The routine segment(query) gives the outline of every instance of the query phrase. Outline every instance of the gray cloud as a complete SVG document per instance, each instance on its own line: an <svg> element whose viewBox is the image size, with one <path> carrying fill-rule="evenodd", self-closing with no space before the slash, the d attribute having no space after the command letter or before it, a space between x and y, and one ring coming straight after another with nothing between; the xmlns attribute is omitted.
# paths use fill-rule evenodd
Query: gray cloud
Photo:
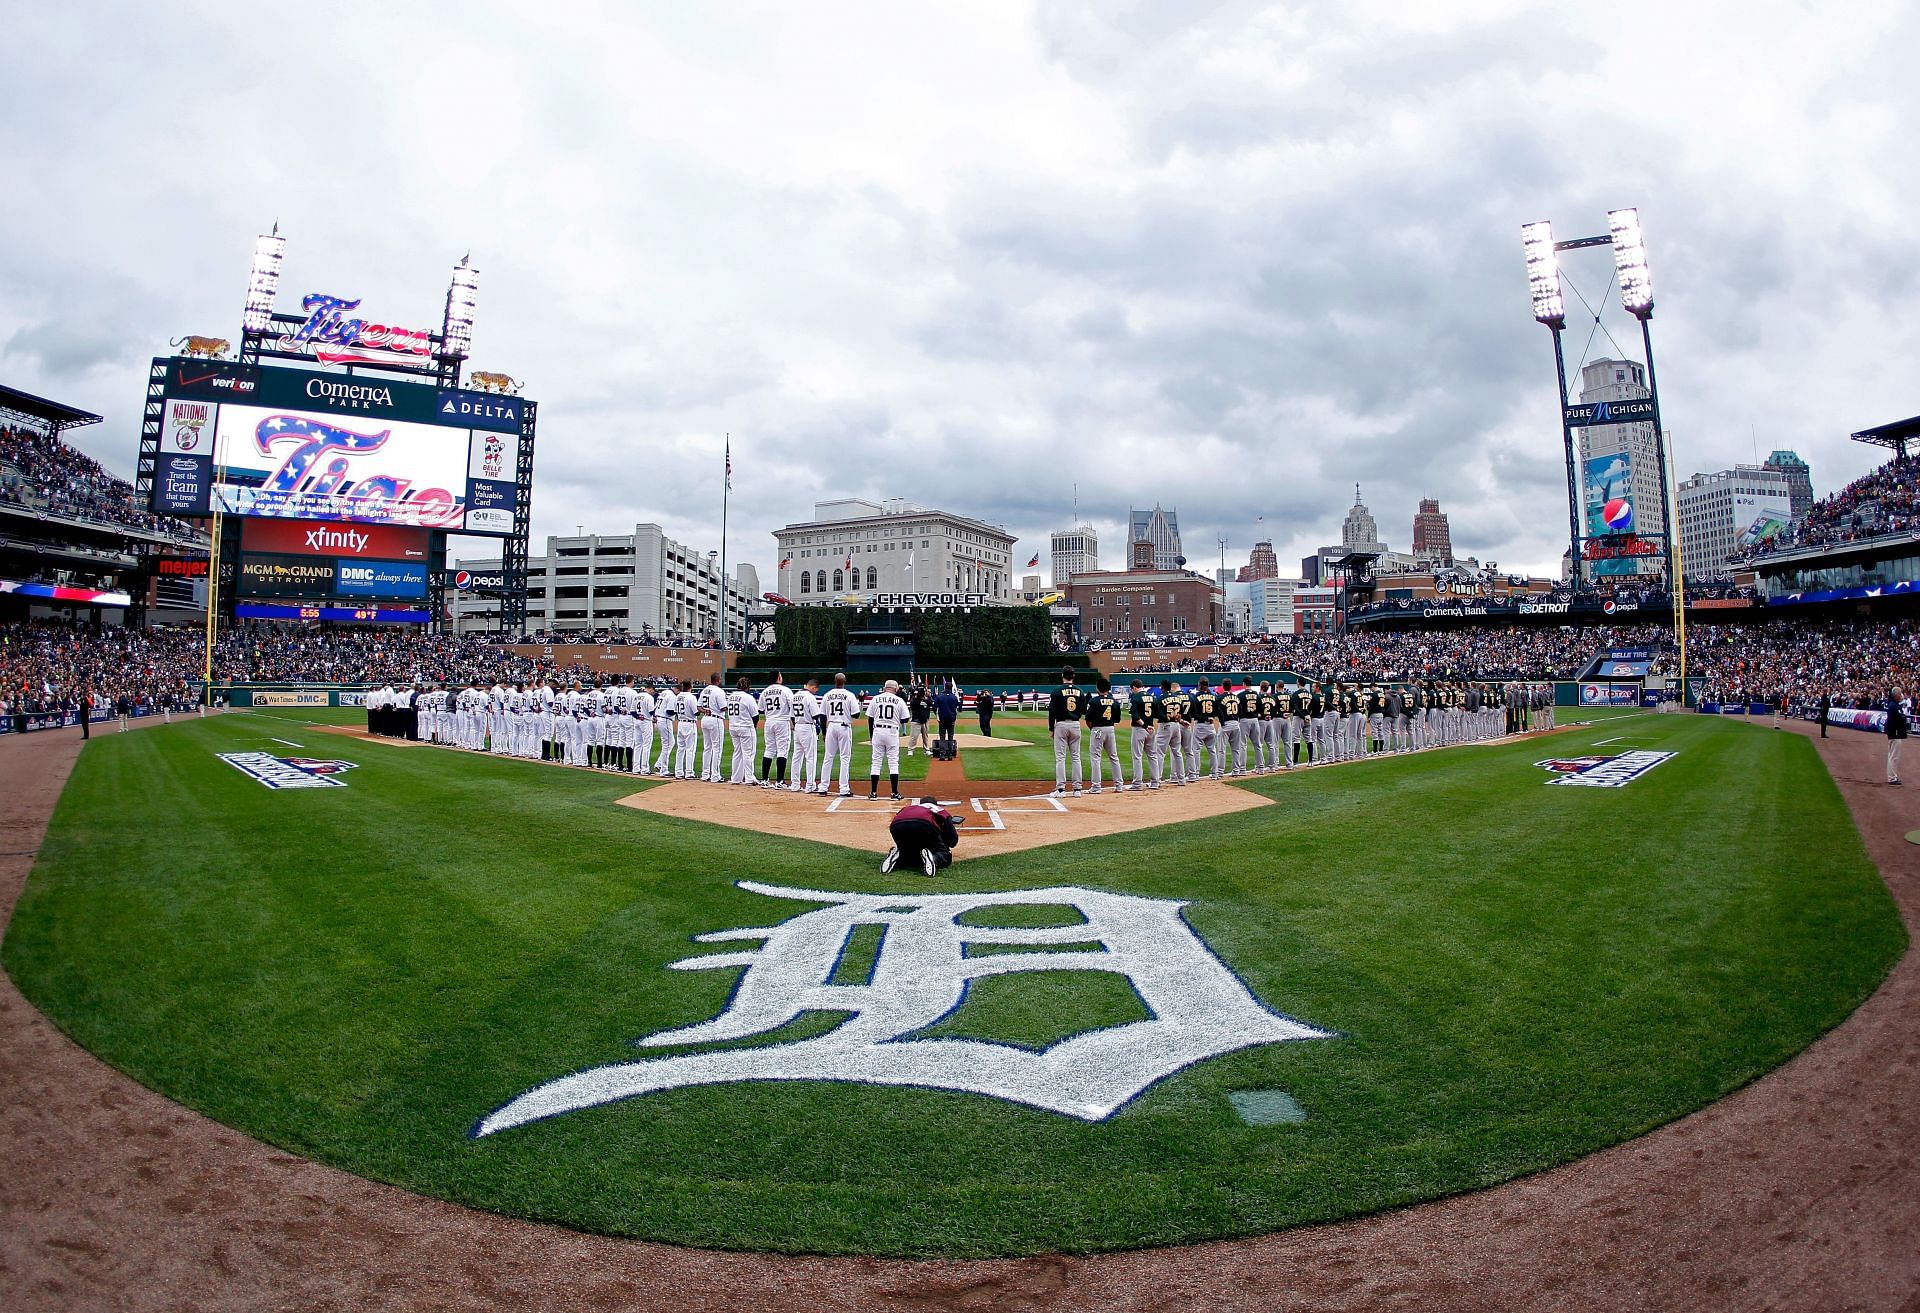
<svg viewBox="0 0 1920 1313"><path fill-rule="evenodd" d="M1531 2L1439 9L1086 1L947 13L847 5L723 13L469 6L456 30L430 14L43 5L14 17L16 61L0 148L37 194L0 212L0 378L107 415L75 440L116 469L131 470L145 360L184 331L234 335L251 235L278 216L290 238L286 289L345 291L400 323L433 323L451 263L470 249L484 272L475 365L514 373L542 403L535 533L659 521L694 546L718 546L721 435L733 435L732 556L772 568L771 530L836 495L909 496L1008 524L1027 558L1080 506L1117 562L1128 505L1177 505L1198 562L1271 535L1284 561L1334 537L1357 480L1390 541L1405 545L1417 497L1440 496L1462 548L1516 567L1555 568L1566 498L1547 337L1529 318L1516 238L1522 221L1552 217L1564 236L1601 231L1609 205L1639 204L1653 251L1663 401L1681 469L1711 468L1793 445L1831 487L1872 463L1846 431L1910 412L1916 270L1908 228L1920 185L1900 164L1919 102L1900 61L1920 40L1912 7L1867 0L1848 19L1720 4L1580 11ZM1572 281L1605 307L1612 273L1602 252L1567 261ZM1615 306L1603 321L1630 354L1638 335ZM1577 363L1591 327L1576 309L1566 342Z"/></svg>

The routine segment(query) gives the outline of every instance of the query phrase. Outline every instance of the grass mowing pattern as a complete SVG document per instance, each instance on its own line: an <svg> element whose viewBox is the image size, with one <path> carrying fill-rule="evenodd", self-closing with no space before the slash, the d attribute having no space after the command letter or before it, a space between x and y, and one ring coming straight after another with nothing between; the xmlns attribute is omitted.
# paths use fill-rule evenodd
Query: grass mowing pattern
<svg viewBox="0 0 1920 1313"><path fill-rule="evenodd" d="M735 878L839 890L925 890L923 876L880 876L867 855L612 806L636 781L431 749L401 749L304 731L303 716L239 715L96 739L81 757L5 941L4 964L28 997L77 1040L150 1086L284 1148L427 1193L574 1227L692 1244L838 1252L983 1255L1173 1243L1323 1221L1498 1182L1630 1137L1702 1105L1778 1064L1851 1011L1902 951L1904 931L1812 746L1798 736L1689 716L1615 718L1550 740L1385 760L1250 784L1280 805L1198 822L963 863L941 888L1014 888L1066 883L1189 901L1188 920L1269 1006L1341 1037L1246 1050L1188 1068L1097 1125L972 1095L799 1081L673 1090L470 1141L474 1120L525 1089L581 1067L632 1059L634 1037L716 1015L737 973L665 971L703 930L769 924L805 908L737 890ZM1135 1015L1132 990L1092 972L1000 977L945 1024L983 1037L1028 1044ZM1551 787L1531 762L1621 735L1680 755L1621 791ZM344 788L272 793L214 758L217 751L286 749L359 762ZM1228 1095L1277 1088L1307 1110L1305 1124L1248 1126ZM839 1018L809 1013L778 1038L819 1033Z"/></svg>

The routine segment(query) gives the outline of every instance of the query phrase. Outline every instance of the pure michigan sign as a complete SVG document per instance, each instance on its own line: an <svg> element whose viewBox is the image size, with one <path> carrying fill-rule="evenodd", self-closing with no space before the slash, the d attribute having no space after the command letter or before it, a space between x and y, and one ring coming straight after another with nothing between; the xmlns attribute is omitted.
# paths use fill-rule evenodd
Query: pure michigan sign
<svg viewBox="0 0 1920 1313"><path fill-rule="evenodd" d="M970 1256L1168 1244L1324 1221L1499 1182L1640 1134L1753 1080L1838 1022L1874 988L1904 946L1900 923L1831 782L1801 737L1711 718L1638 716L1514 746L1464 748L1250 782L1275 805L1208 820L961 863L939 880L878 873L874 855L616 807L636 781L428 748L408 750L313 732L307 718L358 714L286 709L97 738L82 756L9 930L4 964L31 1000L94 1052L160 1091L286 1149L433 1195L587 1230L730 1248ZM350 787L269 788L222 757L253 753L324 764ZM1555 778L1620 774L1627 753L1672 753L1617 787L1552 787Z"/></svg>

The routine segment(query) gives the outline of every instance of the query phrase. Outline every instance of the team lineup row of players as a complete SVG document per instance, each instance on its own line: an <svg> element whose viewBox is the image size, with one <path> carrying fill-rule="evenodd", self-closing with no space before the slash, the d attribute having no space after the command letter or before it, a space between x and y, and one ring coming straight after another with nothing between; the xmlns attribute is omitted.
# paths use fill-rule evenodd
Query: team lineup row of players
<svg viewBox="0 0 1920 1313"><path fill-rule="evenodd" d="M689 679L659 693L616 676L605 685L557 690L549 685L434 690L411 695L422 738L446 745L658 776L721 782L724 745L734 747L729 783L766 785L825 794L837 773L840 796L849 796L854 721L864 716L870 723L870 794L884 773L897 795L899 736L908 712L894 680L866 704L836 675L833 688L821 694L816 679L790 690L778 673L757 696L744 676L729 693L716 672L697 693ZM1552 718L1552 688L1546 684L1274 685L1214 688L1204 676L1191 692L1168 678L1154 688L1135 678L1129 691L1117 693L1103 676L1092 694L1078 688L1069 669L1049 700L1048 719L1055 746L1057 790L1082 787L1082 729L1093 758L1093 787L1100 788L1102 758L1111 759L1115 787L1124 785L1113 733L1123 723L1132 727L1133 789L1199 778L1201 750L1209 751L1214 778L1467 741L1544 726ZM760 776L752 773L757 745Z"/></svg>
<svg viewBox="0 0 1920 1313"><path fill-rule="evenodd" d="M1166 678L1154 689L1137 678L1123 695L1101 676L1091 696L1077 688L1069 668L1049 701L1048 716L1055 754L1055 794L1083 791L1082 746L1091 765L1091 793L1102 791L1102 763L1109 762L1117 789L1158 789L1164 781L1182 785L1202 778L1202 752L1210 758L1210 778L1288 770L1298 765L1350 760L1379 753L1404 752L1486 739L1551 725L1553 701L1550 684L1425 683L1406 686L1365 684L1287 685L1264 680L1257 686L1215 688L1203 675L1191 692ZM1127 784L1119 758L1117 730L1123 719L1130 729L1133 781Z"/></svg>

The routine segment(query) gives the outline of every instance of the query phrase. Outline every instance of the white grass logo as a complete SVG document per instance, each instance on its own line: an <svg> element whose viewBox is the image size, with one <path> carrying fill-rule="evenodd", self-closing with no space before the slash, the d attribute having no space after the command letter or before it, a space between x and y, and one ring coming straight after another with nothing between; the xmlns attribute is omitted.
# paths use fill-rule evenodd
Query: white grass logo
<svg viewBox="0 0 1920 1313"><path fill-rule="evenodd" d="M484 1118L471 1131L476 1138L553 1116L668 1089L739 1081L814 1080L925 1087L986 1095L1092 1121L1103 1120L1153 1083L1205 1059L1256 1045L1330 1037L1329 1033L1274 1013L1208 948L1181 915L1185 903L1069 887L990 893L900 896L804 890L742 881L738 887L772 897L828 904L772 926L725 930L697 936L697 943L761 940L758 947L676 961L672 970L745 968L725 1010L712 1020L641 1037L638 1047L656 1048L736 1041L773 1032L811 1011L852 1014L825 1035L755 1047L691 1053L593 1068L534 1087ZM992 975L1063 970L1105 971L1125 976L1152 1017L1077 1034L1041 1050L975 1039L914 1037L956 1012L974 980ZM1017 905L1069 906L1085 917L1083 923L1035 928L964 926L959 918L978 909ZM879 925L882 933L868 984L831 983L854 930ZM1091 944L1100 951L1048 951L1052 946Z"/></svg>
<svg viewBox="0 0 1920 1313"><path fill-rule="evenodd" d="M345 781L334 777L355 767L356 763L338 760L278 757L266 752L218 753L219 758L270 789L322 788L345 787Z"/></svg>
<svg viewBox="0 0 1920 1313"><path fill-rule="evenodd" d="M1551 785L1586 787L1620 788L1671 759L1675 754L1671 752L1636 750L1624 752L1545 760L1534 763L1538 767L1553 773L1558 777L1545 782Z"/></svg>

